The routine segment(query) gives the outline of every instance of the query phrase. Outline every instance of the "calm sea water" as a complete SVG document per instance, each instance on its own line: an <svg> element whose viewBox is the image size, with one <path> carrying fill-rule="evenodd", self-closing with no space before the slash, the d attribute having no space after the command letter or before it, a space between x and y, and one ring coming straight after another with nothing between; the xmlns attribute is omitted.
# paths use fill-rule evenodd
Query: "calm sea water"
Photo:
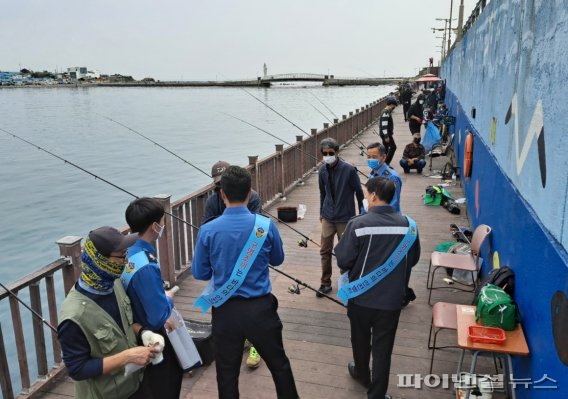
<svg viewBox="0 0 568 399"><path fill-rule="evenodd" d="M171 194L173 201L209 183L209 178L151 143L100 116L104 115L121 122L151 138L207 172L216 161L225 160L233 164L247 165L249 155L267 156L273 152L277 140L223 114L232 114L263 128L291 143L301 132L239 88L33 88L33 89L0 89L0 127L35 143L139 196L151 196L161 193ZM102 225L121 226L125 224L124 211L132 197L34 148L0 132L0 214L1 218L0 243L2 258L0 281L6 284L48 264L59 256L55 241L66 235L86 236L91 229ZM392 90L391 86L327 88L319 86L283 86L266 89L249 89L252 93L277 110L306 131L328 122L313 106L330 119L334 117L314 96L318 98L340 117L385 95ZM6 341L10 347L11 321L5 300L1 302L0 315ZM17 391L17 367L11 370ZM15 360L14 349L9 348L9 356ZM24 322L30 321L23 308Z"/></svg>

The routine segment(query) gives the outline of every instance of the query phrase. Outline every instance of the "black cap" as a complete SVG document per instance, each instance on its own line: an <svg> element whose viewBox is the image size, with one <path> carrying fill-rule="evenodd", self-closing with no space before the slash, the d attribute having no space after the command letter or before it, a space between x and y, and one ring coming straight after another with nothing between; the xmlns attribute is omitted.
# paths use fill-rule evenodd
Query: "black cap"
<svg viewBox="0 0 568 399"><path fill-rule="evenodd" d="M393 98L389 98L387 101L386 105L392 105L397 106L398 104L398 102Z"/></svg>
<svg viewBox="0 0 568 399"><path fill-rule="evenodd" d="M94 230L89 233L89 238L93 243L98 252L104 256L108 257L112 253L126 250L129 247L134 244L138 237L138 234L132 234L124 235L114 227L104 226Z"/></svg>
<svg viewBox="0 0 568 399"><path fill-rule="evenodd" d="M424 94L419 94L417 98L417 100L424 100L425 98Z"/></svg>
<svg viewBox="0 0 568 399"><path fill-rule="evenodd" d="M220 182L222 174L230 165L228 162L222 161L217 161L212 167L211 175L213 178L215 183L216 183Z"/></svg>

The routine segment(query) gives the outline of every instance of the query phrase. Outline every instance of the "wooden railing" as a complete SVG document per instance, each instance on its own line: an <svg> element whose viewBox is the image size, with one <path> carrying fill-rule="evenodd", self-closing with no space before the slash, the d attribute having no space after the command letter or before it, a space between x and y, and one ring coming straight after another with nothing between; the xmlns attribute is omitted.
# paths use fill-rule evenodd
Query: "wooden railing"
<svg viewBox="0 0 568 399"><path fill-rule="evenodd" d="M322 161L318 143L324 138L331 137L337 140L340 146L346 144L375 121L386 104L386 97L374 102L342 116L342 120L335 119L333 124L325 123L322 130L311 129L311 135L296 136L296 142L286 148L281 144L276 144L275 153L259 160L257 156L249 156L247 167L253 177L253 188L263 200L265 206L284 196ZM171 204L168 196L158 196L164 203L165 209L186 222L181 222L172 218L166 218L165 233L159 241L159 256L163 279L171 285L189 270L193 256L193 248L198 229L201 224L206 200L214 191L214 185L211 184Z"/></svg>
<svg viewBox="0 0 568 399"><path fill-rule="evenodd" d="M296 136L296 143L286 148L281 144L276 144L276 153L259 160L257 156L249 156L247 168L253 176L253 187L264 201L265 207L286 194L299 182L316 168L322 160L318 144L323 138L331 137L337 140L340 146L346 144L378 118L387 101L383 98L343 116L341 120L335 119L332 125L325 123L322 130L312 129L310 135ZM171 217L165 219L165 231L158 243L158 253L163 280L171 286L190 269L195 240L201 224L207 198L214 192L215 186L211 184L172 203L169 195L159 195L155 197L162 202L166 211L183 220L183 222ZM55 332L49 331L50 337L46 339L42 320L34 315L32 323L35 353L31 354L31 348L25 337L21 314L21 305L11 293L0 288L0 302L8 299L18 359L19 372L22 388L21 395L31 399L55 376L64 370L59 344ZM29 304L34 311L42 316L42 303L47 303L49 316L46 321L55 328L58 324L58 311L57 298L63 299L75 282L80 273L81 237L69 236L58 241L61 258L39 270L7 286L14 295L29 290ZM4 335L0 323L0 386L4 399L15 398L11 376L14 371L8 363ZM38 378L33 383L30 377L29 358L33 358L37 364ZM48 353L53 353L53 359L48 361ZM126 233L129 228L125 227L121 230ZM62 287L63 291L57 292L57 287Z"/></svg>
<svg viewBox="0 0 568 399"><path fill-rule="evenodd" d="M60 347L57 338L56 333L50 330L50 337L46 339L43 322L39 317L33 316L32 323L35 350L32 354L29 344L25 339L25 328L22 321L21 304L15 296L28 290L29 294L29 306L52 326L56 327L58 323L58 312L56 287L62 286L65 294L69 292L78 275L81 249L79 237L66 237L58 241L60 253L63 257L7 286L11 293L0 287L0 302L8 299L18 361L19 372L23 394L27 397L33 397L36 392L54 376L63 370ZM7 360L6 345L1 324L0 327L0 385L2 393L4 399L11 399L15 398L11 376L12 370ZM37 365L38 379L32 383L29 367L29 358L34 358ZM48 317L42 317L43 298L47 299ZM48 361L48 351L54 355L52 361ZM25 307L23 312L30 312Z"/></svg>

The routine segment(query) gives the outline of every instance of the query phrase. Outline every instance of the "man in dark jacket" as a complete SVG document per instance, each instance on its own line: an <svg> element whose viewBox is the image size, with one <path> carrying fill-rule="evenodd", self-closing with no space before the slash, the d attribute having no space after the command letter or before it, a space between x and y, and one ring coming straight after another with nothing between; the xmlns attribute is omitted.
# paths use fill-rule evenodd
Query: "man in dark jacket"
<svg viewBox="0 0 568 399"><path fill-rule="evenodd" d="M320 148L325 163L319 168L320 214L320 219L322 226L320 255L322 268L321 286L316 296L321 297L331 291L332 259L333 244L335 234L340 240L348 220L355 215L354 193L356 195L360 213L363 208L363 193L360 180L356 170L353 166L339 159L339 145L333 138L326 138L321 141Z"/></svg>
<svg viewBox="0 0 568 399"><path fill-rule="evenodd" d="M369 204L369 213L350 220L341 239L335 249L338 265L343 272L347 272L349 283L340 288L338 296L349 304L347 312L351 326L351 337L354 360L348 364L348 371L352 377L368 388L368 398L378 399L389 398L386 394L388 386L391 356L400 313L406 294L407 281L412 267L418 262L420 255L420 245L415 222L395 211L389 204L395 192L394 182L381 177L368 180L366 187L366 198ZM369 367L371 352L373 356L372 377Z"/></svg>
<svg viewBox="0 0 568 399"><path fill-rule="evenodd" d="M424 115L424 110L423 106L425 98L424 94L419 94L415 102L411 106L408 112L408 117L409 127L411 134L420 133L421 126Z"/></svg>
<svg viewBox="0 0 568 399"><path fill-rule="evenodd" d="M403 114L405 122L407 121L407 117L409 109L411 105L412 95L412 91L410 87L409 86L405 86L404 90L402 92L401 96L400 96L403 107Z"/></svg>
<svg viewBox="0 0 568 399"><path fill-rule="evenodd" d="M425 151L424 146L420 144L421 138L419 133L415 133L413 136L413 141L407 145L404 150L402 159L400 160L400 164L403 169L405 174L410 173L410 169L416 169L418 174L422 174L422 169L426 166L425 155Z"/></svg>
<svg viewBox="0 0 568 399"><path fill-rule="evenodd" d="M386 107L383 110L379 122L380 134L382 141L387 153L385 162L389 166L392 159L397 148L393 135L393 125L392 112L397 105L397 101L393 98L388 98Z"/></svg>
<svg viewBox="0 0 568 399"><path fill-rule="evenodd" d="M211 175L213 178L215 185L215 191L206 201L204 214L202 220L203 224L223 214L226 207L220 195L220 182L222 174L230 165L230 164L224 161L217 161L212 167ZM249 201L247 207L252 214L260 214L262 210L262 203L258 194L253 190Z"/></svg>

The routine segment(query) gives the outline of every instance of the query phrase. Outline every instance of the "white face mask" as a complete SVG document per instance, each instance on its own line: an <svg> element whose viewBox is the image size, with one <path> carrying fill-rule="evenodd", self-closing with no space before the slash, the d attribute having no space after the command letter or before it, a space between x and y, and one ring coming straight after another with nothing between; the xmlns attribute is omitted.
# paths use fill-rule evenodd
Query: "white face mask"
<svg viewBox="0 0 568 399"><path fill-rule="evenodd" d="M329 156L323 156L323 159L325 163L329 165L333 164L336 160L336 156L335 155L331 155Z"/></svg>
<svg viewBox="0 0 568 399"><path fill-rule="evenodd" d="M161 238L162 235L165 227L165 225L160 225L157 223L154 224L158 226L158 230L157 231L155 227L154 229L154 233L155 231L158 235L157 239Z"/></svg>
<svg viewBox="0 0 568 399"><path fill-rule="evenodd" d="M365 199L367 198L363 199L363 207L366 213L367 211L368 213L368 206L369 204L367 199Z"/></svg>
<svg viewBox="0 0 568 399"><path fill-rule="evenodd" d="M424 100L419 100L419 104L422 105L424 102Z"/></svg>

